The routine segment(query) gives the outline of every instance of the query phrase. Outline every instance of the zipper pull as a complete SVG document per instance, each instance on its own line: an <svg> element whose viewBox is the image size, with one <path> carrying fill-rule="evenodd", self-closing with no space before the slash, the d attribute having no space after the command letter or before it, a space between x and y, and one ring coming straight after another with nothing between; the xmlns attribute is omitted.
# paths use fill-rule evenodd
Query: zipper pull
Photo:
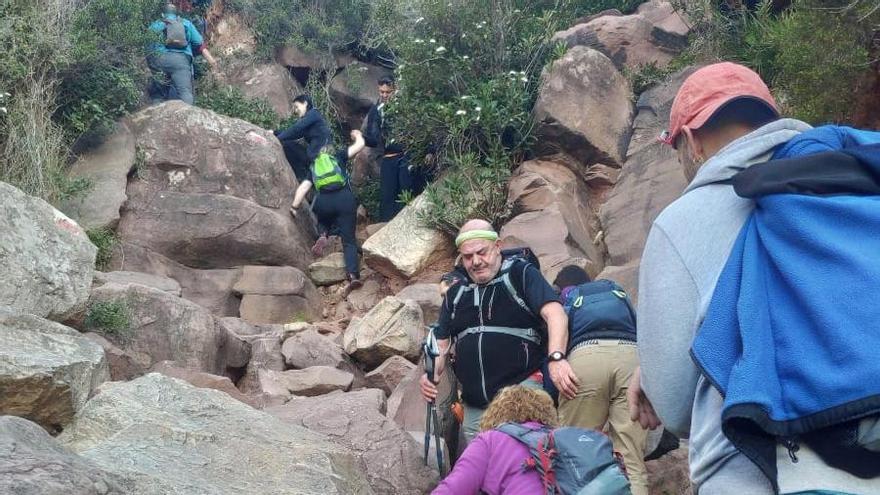
<svg viewBox="0 0 880 495"><path fill-rule="evenodd" d="M795 438L785 438L782 442L787 450L792 463L798 463L799 461L796 455L800 448Z"/></svg>

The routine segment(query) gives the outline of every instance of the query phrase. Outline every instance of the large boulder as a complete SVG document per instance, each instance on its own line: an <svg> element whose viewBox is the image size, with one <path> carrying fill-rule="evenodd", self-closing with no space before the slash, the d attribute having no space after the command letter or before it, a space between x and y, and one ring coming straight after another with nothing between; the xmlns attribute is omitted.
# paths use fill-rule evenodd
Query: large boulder
<svg viewBox="0 0 880 495"><path fill-rule="evenodd" d="M241 297L240 314L241 318L252 323L286 323L296 320L312 320L318 315L321 302L321 298L311 281L303 272L296 268L288 266L281 267L269 266L244 266L240 277L233 288L234 293Z"/></svg>
<svg viewBox="0 0 880 495"><path fill-rule="evenodd" d="M443 302L439 289L439 284L427 283L410 285L406 287L397 294L397 297L402 300L411 300L417 303L421 308L423 313L424 321L429 324L436 322L439 317L440 308Z"/></svg>
<svg viewBox="0 0 880 495"><path fill-rule="evenodd" d="M585 181L565 164L546 160L534 160L523 163L510 180L508 202L512 204L515 217L502 228L500 235L505 247L524 246L530 247L539 259L543 273L549 280L553 280L560 269L569 264L585 265L591 276L597 275L604 266L604 247L598 239L599 224L590 200L589 189Z"/></svg>
<svg viewBox="0 0 880 495"><path fill-rule="evenodd" d="M311 398L297 398L280 407L268 408L267 412L288 423L305 427L313 431L327 435L331 440L351 449L363 459L371 486L376 493L414 495L427 493L436 485L438 478L437 472L424 465L419 447L409 434L383 415L385 404L383 392L373 389L368 389L356 392L337 393Z"/></svg>
<svg viewBox="0 0 880 495"><path fill-rule="evenodd" d="M230 84L240 89L244 95L250 98L260 98L265 100L282 119L288 119L293 113L293 99L304 91L290 74L286 67L277 63L267 63L247 66L232 74L229 80Z"/></svg>
<svg viewBox="0 0 880 495"><path fill-rule="evenodd" d="M113 271L109 272L96 272L93 282L97 286L112 283L118 285L127 285L132 284L141 285L161 290L175 296L180 297L182 292L180 283L171 278L163 276L146 273L126 271Z"/></svg>
<svg viewBox="0 0 880 495"><path fill-rule="evenodd" d="M412 361L418 359L425 333L422 313L420 307L412 301L403 301L390 295L384 299L362 318L352 320L344 335L343 348L347 353L370 369L377 367L392 355L400 355Z"/></svg>
<svg viewBox="0 0 880 495"><path fill-rule="evenodd" d="M656 5L643 11L650 14L651 18L641 14L622 16L602 16L558 33L552 37L552 41L565 43L569 48L576 46L587 46L598 50L610 58L618 68L635 71L645 65L666 66L686 45L686 29L684 36L659 29L650 19L655 19L671 29L681 29L675 22L676 14L670 5Z"/></svg>
<svg viewBox="0 0 880 495"><path fill-rule="evenodd" d="M360 289L350 292L346 297L347 303L351 306L352 310L358 314L362 314L367 312L371 309L376 306L383 296L381 287L378 281L374 279L369 279L365 281Z"/></svg>
<svg viewBox="0 0 880 495"><path fill-rule="evenodd" d="M93 463L66 450L40 426L24 419L12 416L0 416L0 493L19 495L125 495L131 493L121 482L117 476L97 468Z"/></svg>
<svg viewBox="0 0 880 495"><path fill-rule="evenodd" d="M687 184L674 149L659 142L656 138L666 127L673 99L683 81L695 69L689 68L677 73L665 82L642 93L637 103L638 114L634 122L634 130L626 161L617 183L599 212L609 257L609 266L624 267L634 267L636 272L643 248L653 221L666 206L679 197ZM637 287L624 285L634 293ZM637 276L627 275L636 280Z"/></svg>
<svg viewBox="0 0 880 495"><path fill-rule="evenodd" d="M86 230L101 228L115 228L120 218L120 208L127 199L126 189L128 176L136 162L137 156L135 138L127 124L120 122L110 136L98 147L79 156L68 172L70 178L87 180L90 186L87 191L63 202L60 208Z"/></svg>
<svg viewBox="0 0 880 495"><path fill-rule="evenodd" d="M0 217L0 271L3 275L3 282L0 286L0 306L19 312L32 314L54 320L63 321L84 307L93 278L96 249L84 232L76 223L44 201L28 195L11 185L0 182L0 207L3 213Z"/></svg>
<svg viewBox="0 0 880 495"><path fill-rule="evenodd" d="M332 101L337 107L344 122L353 129L359 129L369 110L379 97L377 85L378 79L392 72L387 69L357 61L353 61L336 74L331 83L329 93Z"/></svg>
<svg viewBox="0 0 880 495"><path fill-rule="evenodd" d="M341 346L331 338L320 334L315 329L311 328L305 331L294 334L285 340L281 350L287 365L295 369L303 369L315 366L327 366L351 372L353 366L350 359L344 352Z"/></svg>
<svg viewBox="0 0 880 495"><path fill-rule="evenodd" d="M565 152L585 164L600 163L617 166L623 164L631 132L630 127L633 116L630 85L608 57L596 50L583 46L575 46L567 51L564 56L545 69L534 110L540 151L547 153Z"/></svg>
<svg viewBox="0 0 880 495"><path fill-rule="evenodd" d="M371 493L361 462L348 450L329 442L325 436L283 422L241 403L218 391L196 388L182 381L152 373L126 383L108 383L90 400L72 425L58 438L65 447L133 484L134 489L128 492L149 495L173 493L208 495L244 495L321 493L334 494Z"/></svg>
<svg viewBox="0 0 880 495"><path fill-rule="evenodd" d="M652 33L656 37L667 36L685 42L690 31L690 26L683 14L669 0L651 0L639 6L636 13L646 18L659 33Z"/></svg>
<svg viewBox="0 0 880 495"><path fill-rule="evenodd" d="M448 257L452 250L452 244L442 232L424 227L419 220L419 212L428 207L425 197L419 196L402 210L397 216L376 233L368 238L362 247L367 265L386 276L411 278L433 262Z"/></svg>
<svg viewBox="0 0 880 495"><path fill-rule="evenodd" d="M8 312L0 312L0 413L24 417L39 424L52 433L64 428L82 408L92 391L99 385L110 378L108 367L101 347L68 327L31 315L18 315Z"/></svg>
<svg viewBox="0 0 880 495"><path fill-rule="evenodd" d="M89 305L91 318L87 318L86 329L100 333L116 346L130 354L143 369L148 369L160 361L174 361L184 368L221 375L227 372L227 368L240 368L248 363L243 357L249 355L246 342L225 330L208 311L194 303L159 290L139 285L123 285L107 284L93 290ZM109 307L126 321L118 321L114 328L103 328L101 319L95 315L108 310ZM233 361L229 362L229 356L237 356Z"/></svg>
<svg viewBox="0 0 880 495"><path fill-rule="evenodd" d="M248 22L237 13L226 11L221 15L216 17L216 21L211 24L211 52L222 57L244 56L253 55L257 46L255 35L248 26ZM210 16L213 21L215 16Z"/></svg>
<svg viewBox="0 0 880 495"><path fill-rule="evenodd" d="M308 267L309 276L314 283L319 286L324 286L333 285L345 281L347 276L343 253L339 252L334 252L329 254L321 259L314 262Z"/></svg>
<svg viewBox="0 0 880 495"><path fill-rule="evenodd" d="M117 233L125 243L137 245L193 268L228 268L249 264L288 265L306 268L311 259L308 249L313 230L307 218L295 220L286 212L296 188L296 180L277 139L268 131L249 123L175 101L170 101L144 110L130 117L129 123L144 158L128 185L128 200L122 211Z"/></svg>
<svg viewBox="0 0 880 495"><path fill-rule="evenodd" d="M225 393L234 399L256 408L257 402L239 391L228 377L214 375L207 373L194 371L178 367L174 362L168 361L163 361L153 366L150 372L159 373L163 375L184 381L198 388L203 388L216 390Z"/></svg>
<svg viewBox="0 0 880 495"><path fill-rule="evenodd" d="M146 370L132 354L118 347L101 335L93 332L87 332L82 336L101 346L104 352L109 368L110 378L113 381L126 381L131 380L144 374Z"/></svg>
<svg viewBox="0 0 880 495"><path fill-rule="evenodd" d="M315 366L300 370L291 370L280 372L264 370L261 379L274 381L273 387L269 392L274 395L283 395L283 390L290 394L302 396L314 396L326 394L335 391L346 391L350 389L354 379L353 374L327 366Z"/></svg>

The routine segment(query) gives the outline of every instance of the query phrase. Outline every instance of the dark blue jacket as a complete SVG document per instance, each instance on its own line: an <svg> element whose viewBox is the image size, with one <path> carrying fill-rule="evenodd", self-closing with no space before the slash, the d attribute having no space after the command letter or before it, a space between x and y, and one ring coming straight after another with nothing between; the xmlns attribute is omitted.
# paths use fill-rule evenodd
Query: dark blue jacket
<svg viewBox="0 0 880 495"><path fill-rule="evenodd" d="M291 126L277 134L279 141L295 140L303 138L307 141L307 155L310 162L316 158L321 149L331 141L331 132L327 122L317 109L311 108L298 120Z"/></svg>

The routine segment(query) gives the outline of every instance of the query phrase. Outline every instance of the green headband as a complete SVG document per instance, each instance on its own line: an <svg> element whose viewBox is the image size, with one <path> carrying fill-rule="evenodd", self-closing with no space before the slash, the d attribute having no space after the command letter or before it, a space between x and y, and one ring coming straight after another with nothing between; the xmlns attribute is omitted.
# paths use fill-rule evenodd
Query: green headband
<svg viewBox="0 0 880 495"><path fill-rule="evenodd" d="M472 230L459 234L455 240L455 244L458 249L464 242L477 239L493 241L497 241L499 236L496 232L489 230Z"/></svg>

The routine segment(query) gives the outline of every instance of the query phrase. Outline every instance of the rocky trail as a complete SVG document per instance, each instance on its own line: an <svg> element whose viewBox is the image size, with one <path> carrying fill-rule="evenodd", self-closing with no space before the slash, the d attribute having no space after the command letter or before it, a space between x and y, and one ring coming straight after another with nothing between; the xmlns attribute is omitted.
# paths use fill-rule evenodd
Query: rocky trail
<svg viewBox="0 0 880 495"><path fill-rule="evenodd" d="M57 209L6 184L0 190L0 412L0 493L53 495L120 494L427 494L440 478L436 465L425 466L421 458L426 406L417 391L425 326L435 321L442 302L437 280L455 262L451 242L444 234L420 226L417 215L425 200L418 197L388 224L371 224L365 213L359 216L358 233L363 250L363 288L344 295L345 272L339 244L320 260L309 253L316 231L308 216L287 214L297 182L272 131L175 101L146 108L119 122L113 134L98 148L79 158L70 174L90 179L92 189ZM540 141L539 155L516 168L508 187L512 216L499 232L506 247L529 246L535 251L549 280L566 264L577 263L594 276L614 279L635 296L640 253L653 218L682 191L686 183L673 152L655 140L664 127L676 89L692 68L679 72L635 98L623 71L644 63L666 64L682 48L689 28L666 1L652 0L627 17L613 12L586 20L556 35L568 52L545 71L534 115ZM229 76L247 94L267 97L280 115L288 115L301 83L295 77L310 61L290 46L274 64L259 65ZM653 493L689 493L685 448L649 464ZM354 91L345 84L345 71L382 72L379 68L348 60L333 91L354 128L376 96L371 84ZM446 373L438 406L448 462L458 446L458 430L449 408L455 378ZM119 239L103 272L94 270L96 251L85 230L111 229ZM217 46L248 45L233 17L218 24ZM374 166L365 159L356 164L354 180Z"/></svg>

